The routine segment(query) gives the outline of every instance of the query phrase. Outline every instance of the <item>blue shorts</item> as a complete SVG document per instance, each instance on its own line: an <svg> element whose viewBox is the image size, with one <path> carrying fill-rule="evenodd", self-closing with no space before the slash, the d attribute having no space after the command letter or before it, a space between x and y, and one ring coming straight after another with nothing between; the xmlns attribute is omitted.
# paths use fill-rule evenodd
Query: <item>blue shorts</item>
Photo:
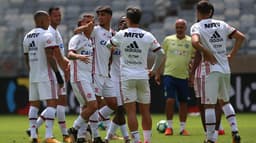
<svg viewBox="0 0 256 143"><path fill-rule="evenodd" d="M177 78L167 75L165 75L164 78L164 87L165 95L164 95L166 99L170 98L177 99L182 102L187 102L188 100L189 95L189 91L188 80L186 79L181 79Z"/></svg>

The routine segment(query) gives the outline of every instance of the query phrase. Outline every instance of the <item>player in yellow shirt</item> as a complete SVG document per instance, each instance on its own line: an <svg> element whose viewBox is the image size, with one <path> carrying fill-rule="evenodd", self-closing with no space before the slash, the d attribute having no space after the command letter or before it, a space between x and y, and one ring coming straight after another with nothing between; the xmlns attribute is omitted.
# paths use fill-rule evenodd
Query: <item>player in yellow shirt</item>
<svg viewBox="0 0 256 143"><path fill-rule="evenodd" d="M173 135L173 123L172 119L173 119L175 100L178 99L179 101L179 107L180 129L180 135L190 135L185 129L186 120L187 116L187 101L189 94L188 78L189 74L189 63L194 53L194 50L191 44L191 38L185 34L187 24L186 20L182 19L178 19L175 24L176 34L168 36L164 39L162 47L164 48L166 54L166 58L164 66L164 86L166 102L166 114L168 125L168 127L165 132L165 135ZM159 80L159 74L156 78Z"/></svg>

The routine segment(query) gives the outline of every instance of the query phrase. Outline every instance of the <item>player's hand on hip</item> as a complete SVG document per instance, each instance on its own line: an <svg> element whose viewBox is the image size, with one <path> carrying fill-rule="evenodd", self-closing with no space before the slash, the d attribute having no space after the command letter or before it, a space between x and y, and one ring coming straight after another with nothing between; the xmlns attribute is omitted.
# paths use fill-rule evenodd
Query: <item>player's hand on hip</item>
<svg viewBox="0 0 256 143"><path fill-rule="evenodd" d="M214 55L210 52L206 52L205 54L204 52L204 57L205 61L208 61L213 65L217 63L217 61Z"/></svg>

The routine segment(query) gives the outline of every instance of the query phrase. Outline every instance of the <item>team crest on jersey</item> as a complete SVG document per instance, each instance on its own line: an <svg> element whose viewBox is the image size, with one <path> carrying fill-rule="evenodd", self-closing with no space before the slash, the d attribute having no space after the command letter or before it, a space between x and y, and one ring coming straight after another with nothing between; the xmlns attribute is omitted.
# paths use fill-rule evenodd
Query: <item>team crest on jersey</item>
<svg viewBox="0 0 256 143"><path fill-rule="evenodd" d="M45 42L47 42L47 44L51 44L53 42L49 39Z"/></svg>
<svg viewBox="0 0 256 143"><path fill-rule="evenodd" d="M189 44L185 44L184 46L185 48L189 48Z"/></svg>
<svg viewBox="0 0 256 143"><path fill-rule="evenodd" d="M91 92L90 94L89 92L87 95L87 98L91 98L92 96Z"/></svg>

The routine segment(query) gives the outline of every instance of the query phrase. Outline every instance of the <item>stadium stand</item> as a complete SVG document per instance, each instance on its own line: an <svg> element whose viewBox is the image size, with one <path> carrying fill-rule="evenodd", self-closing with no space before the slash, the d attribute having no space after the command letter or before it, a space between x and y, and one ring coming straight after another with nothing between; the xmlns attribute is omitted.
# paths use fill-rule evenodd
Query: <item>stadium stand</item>
<svg viewBox="0 0 256 143"><path fill-rule="evenodd" d="M144 14L142 18L142 27L150 31L156 35L157 39L161 42L165 36L174 33L174 23L177 18L183 18L187 20L190 27L195 21L195 4L197 0L133 0L75 0L76 1L62 0L55 1L49 0L0 0L0 17L1 15L0 24L0 76L22 76L26 71L24 66L22 48L22 42L24 34L33 27L33 13L38 9L46 10L51 6L56 5L62 7L63 17L62 25L59 27L63 37L66 48L69 39L73 33L73 30L76 25L76 21L80 14L86 11L94 11L98 5L110 5L113 9L113 21L112 23L115 29L119 17L124 14L124 9L130 6L135 6L139 7L143 10ZM247 35L247 41L244 46L242 51L238 51L242 54L255 53L256 49L256 34L255 23L256 19L255 16L256 0L209 0L215 5L215 18L227 21L230 24L239 29ZM8 63L13 62L14 67L4 63ZM231 48L232 42L228 43L228 48ZM189 35L189 30L187 32Z"/></svg>

